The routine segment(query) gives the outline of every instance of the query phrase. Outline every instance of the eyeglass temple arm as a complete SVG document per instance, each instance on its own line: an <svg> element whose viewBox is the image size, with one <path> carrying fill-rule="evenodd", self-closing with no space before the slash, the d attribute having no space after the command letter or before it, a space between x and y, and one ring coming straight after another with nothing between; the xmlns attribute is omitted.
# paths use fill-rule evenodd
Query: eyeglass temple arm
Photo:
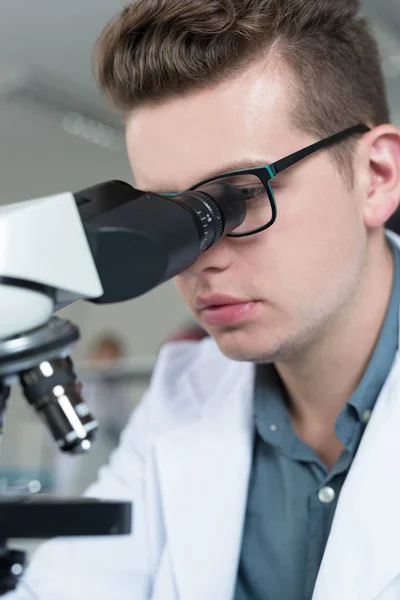
<svg viewBox="0 0 400 600"><path fill-rule="evenodd" d="M360 133L366 133L371 130L369 127L363 124L359 124L336 134L316 143L313 144L284 158L269 166L269 169L273 172L274 176L305 158L318 150L340 141L353 134Z"/></svg>

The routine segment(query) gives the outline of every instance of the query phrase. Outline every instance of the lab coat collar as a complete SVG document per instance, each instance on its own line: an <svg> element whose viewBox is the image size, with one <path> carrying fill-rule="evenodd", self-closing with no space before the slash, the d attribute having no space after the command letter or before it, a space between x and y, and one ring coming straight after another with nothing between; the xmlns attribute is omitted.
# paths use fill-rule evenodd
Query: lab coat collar
<svg viewBox="0 0 400 600"><path fill-rule="evenodd" d="M400 480L398 476L400 451L400 354L398 350L390 373L378 398L373 412L348 476L342 489L312 600L374 600L400 573L400 546L399 542L400 520ZM400 247L400 236L388 231L387 235Z"/></svg>

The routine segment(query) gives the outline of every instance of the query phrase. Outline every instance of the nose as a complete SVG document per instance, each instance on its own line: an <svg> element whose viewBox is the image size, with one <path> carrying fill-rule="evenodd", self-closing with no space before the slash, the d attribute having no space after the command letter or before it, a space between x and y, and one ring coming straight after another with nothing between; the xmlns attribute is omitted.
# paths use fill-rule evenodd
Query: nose
<svg viewBox="0 0 400 600"><path fill-rule="evenodd" d="M186 278L199 276L209 272L222 272L229 268L233 261L233 254L232 241L227 238L222 238L208 250L202 253L193 265L183 272L180 276Z"/></svg>

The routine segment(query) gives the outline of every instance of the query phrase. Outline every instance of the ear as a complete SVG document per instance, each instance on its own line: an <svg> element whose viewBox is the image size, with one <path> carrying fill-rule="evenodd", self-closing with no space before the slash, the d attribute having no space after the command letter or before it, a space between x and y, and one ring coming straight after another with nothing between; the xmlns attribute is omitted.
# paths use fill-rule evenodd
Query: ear
<svg viewBox="0 0 400 600"><path fill-rule="evenodd" d="M363 162L367 169L367 194L363 207L363 217L365 226L372 228L383 226L399 206L400 198L400 130L391 125L382 125L374 129L365 136L363 150Z"/></svg>

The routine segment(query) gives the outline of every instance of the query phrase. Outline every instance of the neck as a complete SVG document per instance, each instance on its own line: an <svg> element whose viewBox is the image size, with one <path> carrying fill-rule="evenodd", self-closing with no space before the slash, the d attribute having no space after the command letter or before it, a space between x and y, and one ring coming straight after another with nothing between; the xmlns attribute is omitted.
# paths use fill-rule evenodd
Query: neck
<svg viewBox="0 0 400 600"><path fill-rule="evenodd" d="M302 351L299 357L292 361L275 365L288 394L288 403L294 428L306 430L320 429L333 431L335 421L340 411L357 387L367 367L376 344L385 318L391 294L393 282L393 259L391 250L384 238L374 239L375 248L370 247L365 274L354 299L329 328L313 346Z"/></svg>

